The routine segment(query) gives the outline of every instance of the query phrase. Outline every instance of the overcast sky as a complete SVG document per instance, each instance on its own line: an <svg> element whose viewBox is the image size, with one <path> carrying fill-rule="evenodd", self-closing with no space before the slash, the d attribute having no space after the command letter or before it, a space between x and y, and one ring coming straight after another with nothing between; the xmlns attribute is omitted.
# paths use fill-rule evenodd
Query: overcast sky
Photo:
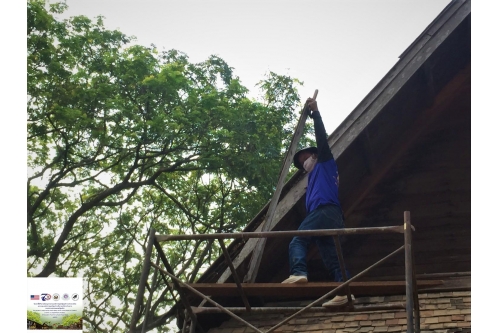
<svg viewBox="0 0 500 333"><path fill-rule="evenodd" d="M293 1L224 1L218 0L206 1L98 0L66 0L69 7L62 17L85 15L92 18L102 14L105 18L105 26L109 29L118 29L128 35L136 35L138 44L149 46L152 42L161 50L176 49L186 53L192 62L203 61L213 54L218 55L230 65L254 98L258 93L254 86L269 71L292 76L305 83L299 92L303 101L318 88L318 105L322 114L327 132L331 133L382 78L397 61L399 56L448 4L450 0L405 0Z"/></svg>

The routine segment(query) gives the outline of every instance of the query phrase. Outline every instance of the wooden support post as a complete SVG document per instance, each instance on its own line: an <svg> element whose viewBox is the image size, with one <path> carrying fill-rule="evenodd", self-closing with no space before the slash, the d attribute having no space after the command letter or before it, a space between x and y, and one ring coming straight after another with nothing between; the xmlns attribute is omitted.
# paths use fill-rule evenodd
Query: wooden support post
<svg viewBox="0 0 500 333"><path fill-rule="evenodd" d="M155 239L155 230L151 227L148 239L146 250L141 277L139 283L137 295L131 320L130 328L131 332L135 330L140 315L139 310L143 303L143 299L148 276L150 268L150 260Z"/></svg>
<svg viewBox="0 0 500 333"><path fill-rule="evenodd" d="M305 124L308 116L306 111L308 108L306 103L303 108L291 142L286 154L275 191L270 203L262 229L262 231L269 231L274 216L284 183L286 177L288 173L299 141L303 133ZM248 272L244 279L244 282L254 283L256 279L261 261L266 242L266 238L260 238L253 252ZM315 100L319 90L315 90L313 97Z"/></svg>
<svg viewBox="0 0 500 333"><path fill-rule="evenodd" d="M413 266L412 264L411 243L411 234L412 230L411 227L410 212L405 210L404 215L404 230L405 263L405 270L406 292L406 301L407 323L407 333L414 333L414 318L413 313L414 307L413 296L413 274L412 270Z"/></svg>

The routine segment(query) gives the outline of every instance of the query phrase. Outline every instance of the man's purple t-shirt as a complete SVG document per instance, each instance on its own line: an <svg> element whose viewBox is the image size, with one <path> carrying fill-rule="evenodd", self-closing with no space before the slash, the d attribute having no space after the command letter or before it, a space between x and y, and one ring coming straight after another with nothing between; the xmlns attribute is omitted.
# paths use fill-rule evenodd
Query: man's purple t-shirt
<svg viewBox="0 0 500 333"><path fill-rule="evenodd" d="M320 205L334 204L340 207L340 204L338 196L339 179L337 166L335 161L333 158L323 162L317 162L314 168L308 176L308 185L306 193L306 205L307 213L311 212Z"/></svg>
<svg viewBox="0 0 500 333"><path fill-rule="evenodd" d="M317 162L314 168L308 175L308 185L306 193L306 204L307 214L321 205L336 205L340 208L341 207L338 196L339 178L337 165L328 144L326 132L319 111L314 111L311 115L314 121L315 134L318 151Z"/></svg>

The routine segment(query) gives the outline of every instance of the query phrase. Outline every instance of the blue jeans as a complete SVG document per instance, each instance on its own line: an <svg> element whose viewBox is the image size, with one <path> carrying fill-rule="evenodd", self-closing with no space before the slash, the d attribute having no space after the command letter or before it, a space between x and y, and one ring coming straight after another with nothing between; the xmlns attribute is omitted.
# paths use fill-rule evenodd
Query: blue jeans
<svg viewBox="0 0 500 333"><path fill-rule="evenodd" d="M307 237L296 236L291 241L289 247L289 256L290 274L293 275L307 276L307 265L306 261L308 248L311 242L314 241L318 247L322 259L332 279L336 282L343 282L342 274L334 242L333 236ZM343 214L339 206L333 205L325 205L317 208L308 214L297 230L337 229L344 228ZM350 274L346 271L347 278L350 278Z"/></svg>

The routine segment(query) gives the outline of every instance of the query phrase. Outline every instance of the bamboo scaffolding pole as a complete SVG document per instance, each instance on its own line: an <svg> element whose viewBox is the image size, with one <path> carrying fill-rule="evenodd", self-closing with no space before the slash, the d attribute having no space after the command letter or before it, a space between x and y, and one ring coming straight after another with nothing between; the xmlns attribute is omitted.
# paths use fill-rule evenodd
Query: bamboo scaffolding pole
<svg viewBox="0 0 500 333"><path fill-rule="evenodd" d="M139 283L137 295L131 320L130 329L132 331L136 330L136 325L139 319L140 314L139 311L142 304L146 285L149 272L151 266L149 265L155 238L155 232L154 228L151 228L148 238L148 240L143 267Z"/></svg>
<svg viewBox="0 0 500 333"><path fill-rule="evenodd" d="M344 307L339 307L339 311L335 311L324 307L310 307L304 312L325 312L329 313L334 312L356 312L373 311L397 309L405 309L405 303L399 302L394 303L388 303L381 305L354 305L352 310ZM292 313L300 310L304 307L252 307L249 313ZM223 311L216 307L192 307L193 312L196 314L215 314L224 313ZM247 311L245 307L225 307L225 309L233 313L246 313Z"/></svg>
<svg viewBox="0 0 500 333"><path fill-rule="evenodd" d="M265 333L271 332L275 330L279 327L286 323L308 309L321 302L325 300L329 297L336 294L337 291L340 290L353 281L357 279L365 274L373 268L386 261L405 249L404 245L399 248L390 254L378 261L377 262L343 283L336 288L326 294L308 305L292 315L283 320L283 321L272 327Z"/></svg>
<svg viewBox="0 0 500 333"><path fill-rule="evenodd" d="M233 264L229 254L222 239L219 239L219 243L224 254L225 260L228 265L231 269L232 275L237 286L238 292L248 312L251 308L247 298L245 294L236 271Z"/></svg>
<svg viewBox="0 0 500 333"><path fill-rule="evenodd" d="M407 210L404 213L404 237L405 259L405 265L406 287L406 301L407 323L407 333L414 333L414 319L413 312L414 308L413 295L414 297L413 290L412 254L411 251L411 229L410 214Z"/></svg>
<svg viewBox="0 0 500 333"><path fill-rule="evenodd" d="M412 243L411 253L412 257L412 273L413 295L414 300L415 322L415 329L416 333L420 333L420 307L418 293L418 289L416 275L415 263L414 254L414 247Z"/></svg>
<svg viewBox="0 0 500 333"><path fill-rule="evenodd" d="M155 269L153 275L152 285L146 304L144 315L144 319L142 325L141 333L146 333L147 320L149 315L149 312L151 305L153 294L156 289L156 284L158 273L158 269ZM158 265L160 259L158 255L156 263Z"/></svg>
<svg viewBox="0 0 500 333"><path fill-rule="evenodd" d="M344 260L343 258L342 247L341 249L340 239L338 235L334 235L334 241L336 249L338 259L340 264L342 275L343 281L347 281L347 277ZM346 289L346 293L348 301L348 304L351 309L353 309L353 302L349 285L347 285L345 289Z"/></svg>
<svg viewBox="0 0 500 333"><path fill-rule="evenodd" d="M196 317L192 311L189 303L181 288L176 280L173 280L173 283L185 308L188 313L192 323L197 323ZM168 260L159 243L155 240L154 245L158 253L158 255L161 259L166 268L170 273L168 274L169 276L174 274L174 272L168 261ZM149 260L149 264L159 268L159 266L157 266ZM165 273L166 270L160 269L160 271ZM200 328L201 330L201 325Z"/></svg>
<svg viewBox="0 0 500 333"><path fill-rule="evenodd" d="M364 306L354 305L350 296L349 284L364 275L373 268L388 260L404 249L405 255L405 267L407 324L408 332L413 333L415 328L420 331L419 323L414 326L413 319L413 311L415 311L415 317L419 320L419 309L414 308L418 303L418 294L417 296L413 257L413 250L411 244L411 230L415 230L410 221L409 212L405 212L405 221L403 226L375 227L365 228L280 231L260 232L226 233L195 235L155 235L155 231L151 228L146 251L146 256L131 324L131 328L135 329L139 315L140 302L143 298L151 265L156 268L155 273L159 272L165 281L165 275L169 276L178 292L191 320L190 331L192 331L195 325L201 328L197 321L196 314L207 313L225 313L257 332L264 333L272 332L301 313L307 311L332 312L371 311L390 309L405 309L405 303L389 303L381 305L368 305ZM227 250L222 240L227 239L272 238L286 238L298 236L334 236L338 256L342 271L344 282L321 297L304 307L259 307L251 308L246 297ZM223 252L228 265L232 270L240 294L246 307L224 307L182 281L176 277L160 245L160 241L181 240L197 240L217 239L220 243ZM339 235L360 234L375 234L378 233L403 233L405 238L404 245L345 282L347 277L339 240ZM268 330L264 332L233 313L248 312L277 313L296 312ZM329 297L335 295L342 289L346 289L348 296L348 306L332 309L313 306ZM198 307L190 306L182 290L180 285L202 298L204 302ZM157 250L159 259L161 259L167 270L161 268L157 263L153 263L151 259L153 245ZM200 307L206 302L210 303L216 307ZM152 280L156 281L156 273ZM154 290L150 290L150 298ZM146 328L146 320L142 326ZM151 304L151 298L147 303Z"/></svg>
<svg viewBox="0 0 500 333"><path fill-rule="evenodd" d="M151 265L158 268L162 272L170 277L175 283L184 285L185 287L198 296L203 298L208 302L215 306L223 312L229 315L236 320L244 324L254 330L255 332L264 333L256 327L239 317L231 312L227 310L223 306L219 304L200 292L188 285L183 282L174 275L166 271L160 267L155 265L154 263L150 262ZM192 312L191 307L189 307L190 311Z"/></svg>
<svg viewBox="0 0 500 333"><path fill-rule="evenodd" d="M221 239L239 239L262 238L289 238L295 236L318 236L341 235L366 234L389 233L404 233L403 226L390 226L388 227L349 228L339 229L298 230L288 231L249 232L233 233L195 234L197 235L157 235L155 239L159 242L178 240L198 240Z"/></svg>

